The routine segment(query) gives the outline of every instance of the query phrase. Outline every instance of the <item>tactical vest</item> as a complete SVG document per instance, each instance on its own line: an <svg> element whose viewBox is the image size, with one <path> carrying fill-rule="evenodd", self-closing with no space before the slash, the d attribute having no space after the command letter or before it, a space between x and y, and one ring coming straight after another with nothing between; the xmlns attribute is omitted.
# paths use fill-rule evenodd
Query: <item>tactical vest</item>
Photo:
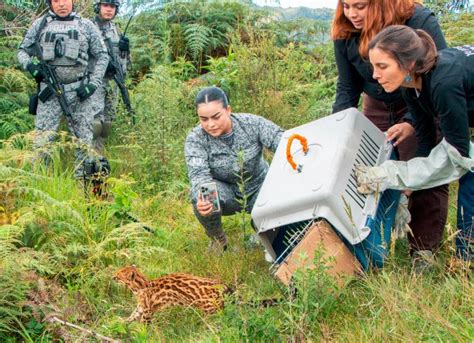
<svg viewBox="0 0 474 343"><path fill-rule="evenodd" d="M117 27L114 23L110 21L105 23L101 23L96 20L95 23L101 32L101 33L105 43L106 40L110 40L113 54L114 54L121 66L124 73L126 72L127 64L127 57L122 58L121 52L118 47L118 43L120 39L120 35L119 31ZM111 79L110 75L105 74L105 79L107 80Z"/></svg>
<svg viewBox="0 0 474 343"><path fill-rule="evenodd" d="M70 21L63 21L53 20L48 23L41 35L40 46L41 44L43 55L43 60L54 66L75 66L79 63L85 66L87 65L88 57L88 46L87 39L81 31L79 27L79 19L77 18Z"/></svg>
<svg viewBox="0 0 474 343"><path fill-rule="evenodd" d="M69 21L55 20L48 19L48 23L41 33L40 42L42 50L43 60L49 64L57 67L58 75L63 82L67 83L75 81L83 76L87 67L89 58L88 49L89 49L88 38L84 33L80 26L80 18L75 18Z"/></svg>
<svg viewBox="0 0 474 343"><path fill-rule="evenodd" d="M120 51L118 47L118 43L120 38L119 33L117 27L113 24L111 22L109 27L105 26L101 28L100 29L102 33L104 40L109 39L110 39L113 50L113 52L116 56L120 56Z"/></svg>

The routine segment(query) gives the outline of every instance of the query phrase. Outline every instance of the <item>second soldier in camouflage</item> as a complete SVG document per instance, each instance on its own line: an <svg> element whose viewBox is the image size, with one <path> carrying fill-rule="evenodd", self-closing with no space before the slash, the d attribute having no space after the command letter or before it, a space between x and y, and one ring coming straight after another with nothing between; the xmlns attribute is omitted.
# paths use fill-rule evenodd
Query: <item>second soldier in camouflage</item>
<svg viewBox="0 0 474 343"><path fill-rule="evenodd" d="M112 123L115 119L115 115L118 99L119 90L115 82L113 82L114 75L119 74L124 77L126 73L130 50L128 38L120 34L118 27L113 21L119 9L120 4L120 0L98 0L94 5L94 10L97 15L94 22L99 29L106 46L112 48L108 51L110 61L105 76L103 84L105 95L105 105L103 110L95 116L94 123L94 146L98 152L103 153L106 138L110 135L111 131ZM117 66L111 61L118 61ZM120 71L115 69L120 67Z"/></svg>

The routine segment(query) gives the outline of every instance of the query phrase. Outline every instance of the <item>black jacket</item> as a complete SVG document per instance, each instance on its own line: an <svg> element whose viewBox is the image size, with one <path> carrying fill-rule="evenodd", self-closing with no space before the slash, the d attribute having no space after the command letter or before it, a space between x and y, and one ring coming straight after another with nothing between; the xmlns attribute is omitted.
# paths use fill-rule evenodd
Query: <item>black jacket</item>
<svg viewBox="0 0 474 343"><path fill-rule="evenodd" d="M414 89L402 88L403 97L413 117L418 141L417 156L427 156L436 143L436 134L435 117L439 117L442 134L450 144L457 148L463 156L468 156L470 138L469 127L474 127L474 48L468 53L453 48L440 51L436 66L429 72L422 76L422 89L418 98Z"/></svg>
<svg viewBox="0 0 474 343"><path fill-rule="evenodd" d="M333 112L337 112L352 107L357 107L361 93L364 92L371 97L377 100L382 101L388 104L401 100L402 97L400 91L390 93L386 93L376 80L372 79L372 69L369 62L362 59L359 53L359 41L360 33L355 33L351 38L347 39L335 40L334 43L335 56L339 74L337 85L336 98L333 108ZM417 5L413 15L404 24L415 29L422 29L428 32L434 40L438 50L445 49L447 45L437 20L433 13L429 9Z"/></svg>

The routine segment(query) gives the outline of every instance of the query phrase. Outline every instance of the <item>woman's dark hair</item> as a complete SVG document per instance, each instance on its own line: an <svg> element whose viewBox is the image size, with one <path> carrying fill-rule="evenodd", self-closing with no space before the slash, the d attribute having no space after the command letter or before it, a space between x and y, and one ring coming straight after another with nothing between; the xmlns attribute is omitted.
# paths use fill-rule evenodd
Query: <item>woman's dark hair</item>
<svg viewBox="0 0 474 343"><path fill-rule="evenodd" d="M430 35L424 31L419 29L416 30L404 25L393 25L384 29L371 40L369 44L369 50L377 48L385 52L395 59L400 67L405 70L413 73L417 76L425 73L432 69L436 63L438 54L436 46ZM412 68L413 61L414 64Z"/></svg>
<svg viewBox="0 0 474 343"><path fill-rule="evenodd" d="M224 108L228 108L229 104L228 98L226 94L222 89L218 87L213 86L211 87L207 87L200 90L196 97L195 101L195 105L196 107L201 104L205 104L210 102L215 101L221 102Z"/></svg>

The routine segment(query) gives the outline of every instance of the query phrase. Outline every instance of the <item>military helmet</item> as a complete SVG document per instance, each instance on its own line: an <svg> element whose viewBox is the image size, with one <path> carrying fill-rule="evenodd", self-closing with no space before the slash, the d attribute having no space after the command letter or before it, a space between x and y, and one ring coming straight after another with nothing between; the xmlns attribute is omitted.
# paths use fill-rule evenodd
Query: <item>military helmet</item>
<svg viewBox="0 0 474 343"><path fill-rule="evenodd" d="M118 12L120 4L120 0L97 0L94 4L94 11L97 15L100 11L100 4L110 4L115 6L116 8L116 13Z"/></svg>

